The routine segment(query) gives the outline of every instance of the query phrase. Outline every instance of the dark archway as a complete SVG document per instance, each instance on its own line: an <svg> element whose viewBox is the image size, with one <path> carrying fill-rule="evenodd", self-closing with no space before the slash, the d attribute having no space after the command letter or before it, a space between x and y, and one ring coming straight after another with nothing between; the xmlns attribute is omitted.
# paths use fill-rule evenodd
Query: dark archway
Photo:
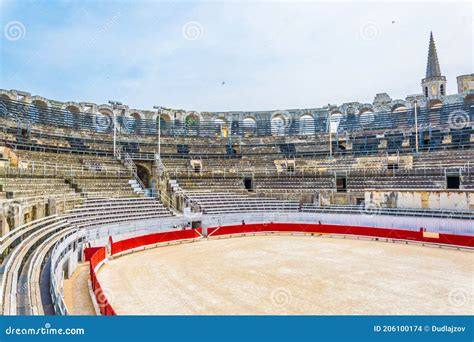
<svg viewBox="0 0 474 342"><path fill-rule="evenodd" d="M136 165L137 169L137 172L138 176L142 182L146 189L150 187L150 173L148 169L144 166L139 164Z"/></svg>

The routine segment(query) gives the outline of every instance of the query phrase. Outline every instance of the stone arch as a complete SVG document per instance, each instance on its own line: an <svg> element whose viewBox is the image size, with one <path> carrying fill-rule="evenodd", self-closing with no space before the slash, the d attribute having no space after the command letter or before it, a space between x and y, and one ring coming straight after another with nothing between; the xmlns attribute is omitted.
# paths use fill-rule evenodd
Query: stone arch
<svg viewBox="0 0 474 342"><path fill-rule="evenodd" d="M2 92L1 94L0 92L0 97L4 99L15 101L16 99L16 97L12 94L8 92Z"/></svg>
<svg viewBox="0 0 474 342"><path fill-rule="evenodd" d="M50 102L44 99L33 99L31 104L37 107L44 108L50 107Z"/></svg>
<svg viewBox="0 0 474 342"><path fill-rule="evenodd" d="M171 118L169 114L162 113L161 115L155 114L153 115L152 120L155 125L157 130L159 125L158 126L159 121L157 120L160 120L160 123L161 131L165 130L171 123L172 122Z"/></svg>
<svg viewBox="0 0 474 342"><path fill-rule="evenodd" d="M98 113L100 113L104 115L107 115L111 117L113 116L113 111L112 107L111 107L107 105L102 105L97 108Z"/></svg>
<svg viewBox="0 0 474 342"><path fill-rule="evenodd" d="M245 117L242 122L242 129L244 134L255 134L257 129L257 122L255 118L251 116L247 116L249 117Z"/></svg>
<svg viewBox="0 0 474 342"><path fill-rule="evenodd" d="M137 120L144 120L144 114L138 111L132 111L131 113L130 111L129 117L134 119Z"/></svg>
<svg viewBox="0 0 474 342"><path fill-rule="evenodd" d="M32 105L29 110L29 115L31 122L39 122L41 121L40 117L47 117L48 115L48 109L50 105L47 101L47 100L36 98L38 99L33 99L32 104Z"/></svg>
<svg viewBox="0 0 474 342"><path fill-rule="evenodd" d="M394 103L391 107L391 112L394 113L404 112L408 111L408 108L405 102L396 102L398 103Z"/></svg>
<svg viewBox="0 0 474 342"><path fill-rule="evenodd" d="M189 129L198 125L200 120L198 115L196 113L192 113L192 112L186 115L184 120L185 124Z"/></svg>
<svg viewBox="0 0 474 342"><path fill-rule="evenodd" d="M303 135L314 134L315 130L315 120L313 116L309 113L304 113L299 119L299 134Z"/></svg>
<svg viewBox="0 0 474 342"><path fill-rule="evenodd" d="M330 113L330 118L329 129L331 133L336 133L338 130L340 124L344 116L339 110L335 110Z"/></svg>
<svg viewBox="0 0 474 342"><path fill-rule="evenodd" d="M66 105L65 108L68 112L73 113L80 113L80 107L78 105L72 104L68 104L70 105Z"/></svg>
<svg viewBox="0 0 474 342"><path fill-rule="evenodd" d="M373 106L369 104L364 104L366 105L362 105L359 109L358 114L361 115L368 112L372 112L373 113L374 111Z"/></svg>
<svg viewBox="0 0 474 342"><path fill-rule="evenodd" d="M442 107L443 106L443 102L441 100L437 99L433 99L428 102L428 107L431 109L438 109Z"/></svg>
<svg viewBox="0 0 474 342"><path fill-rule="evenodd" d="M214 124L215 124L222 127L226 127L228 124L228 120L224 117L221 116L214 119Z"/></svg>

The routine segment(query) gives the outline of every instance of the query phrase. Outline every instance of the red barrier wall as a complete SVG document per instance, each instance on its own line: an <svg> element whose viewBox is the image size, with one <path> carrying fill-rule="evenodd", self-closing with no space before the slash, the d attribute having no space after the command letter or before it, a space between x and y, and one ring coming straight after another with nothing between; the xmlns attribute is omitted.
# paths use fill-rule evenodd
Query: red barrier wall
<svg viewBox="0 0 474 342"><path fill-rule="evenodd" d="M106 247L98 247L90 259L90 271L92 287L101 314L105 316L116 315L114 310L108 301L101 287L96 275L95 269L98 264L105 259L106 255Z"/></svg>
<svg viewBox="0 0 474 342"><path fill-rule="evenodd" d="M99 249L103 247L89 247L84 249L84 253L85 261L90 261L91 257L95 254L95 252Z"/></svg>
<svg viewBox="0 0 474 342"><path fill-rule="evenodd" d="M358 226L328 225L322 224L286 223L267 223L262 224L252 224L228 226L217 228L208 228L208 234L213 236L244 233L277 231L284 232L330 233L337 234L356 235L372 237L376 237L397 239L412 240L423 242L428 242L469 247L474 247L474 236L457 235L449 234L439 234L439 238L432 238L424 237L422 231L416 231L397 229L378 228Z"/></svg>
<svg viewBox="0 0 474 342"><path fill-rule="evenodd" d="M124 240L118 241L111 244L111 254L114 255L121 252L132 249L144 246L149 245L166 242L187 239L191 239L196 238L201 236L201 229L199 228L197 229L176 231L157 233L141 236L131 238Z"/></svg>

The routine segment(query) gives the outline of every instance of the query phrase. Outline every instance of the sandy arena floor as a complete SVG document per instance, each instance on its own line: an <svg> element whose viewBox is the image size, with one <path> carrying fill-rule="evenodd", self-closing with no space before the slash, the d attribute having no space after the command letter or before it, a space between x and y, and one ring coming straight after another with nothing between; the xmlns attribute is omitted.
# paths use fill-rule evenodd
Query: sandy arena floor
<svg viewBox="0 0 474 342"><path fill-rule="evenodd" d="M108 262L99 272L98 277L112 305L119 315L164 314L366 314L374 315L401 314L474 314L474 253L454 250L380 242L340 239L288 236L258 236L216 240L206 240L194 243L153 249L128 255Z"/></svg>

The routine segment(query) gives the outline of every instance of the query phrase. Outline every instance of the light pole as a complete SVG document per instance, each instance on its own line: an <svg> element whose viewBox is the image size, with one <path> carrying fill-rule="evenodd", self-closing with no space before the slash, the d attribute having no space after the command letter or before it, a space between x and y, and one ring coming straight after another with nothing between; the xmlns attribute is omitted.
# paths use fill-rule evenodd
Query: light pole
<svg viewBox="0 0 474 342"><path fill-rule="evenodd" d="M158 159L161 160L161 121L162 107L160 106L154 106L153 108L157 110L158 126Z"/></svg>
<svg viewBox="0 0 474 342"><path fill-rule="evenodd" d="M417 109L417 101L415 98L414 103L414 109L415 127L415 136L416 152L418 155L419 147L419 143L418 130L418 126Z"/></svg>
<svg viewBox="0 0 474 342"><path fill-rule="evenodd" d="M115 158L116 156L116 111L118 108L118 107L122 105L122 103L118 101L112 101L112 100L108 103L112 106L113 118L113 154Z"/></svg>

